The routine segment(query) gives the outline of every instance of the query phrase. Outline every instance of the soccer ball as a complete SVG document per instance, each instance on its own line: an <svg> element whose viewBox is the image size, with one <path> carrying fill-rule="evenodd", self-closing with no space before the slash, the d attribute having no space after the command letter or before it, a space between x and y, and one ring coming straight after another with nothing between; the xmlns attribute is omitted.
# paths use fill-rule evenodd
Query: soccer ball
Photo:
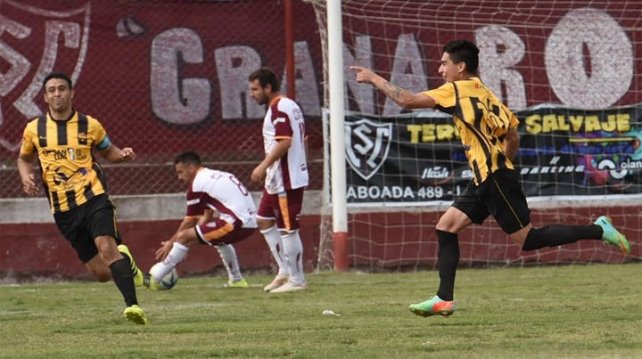
<svg viewBox="0 0 642 359"><path fill-rule="evenodd" d="M178 280L178 276L177 272L175 268L173 268L169 273L162 278L158 284L159 284L159 290L168 290L174 287L176 284ZM153 269L157 264L156 264L150 269L150 273Z"/></svg>

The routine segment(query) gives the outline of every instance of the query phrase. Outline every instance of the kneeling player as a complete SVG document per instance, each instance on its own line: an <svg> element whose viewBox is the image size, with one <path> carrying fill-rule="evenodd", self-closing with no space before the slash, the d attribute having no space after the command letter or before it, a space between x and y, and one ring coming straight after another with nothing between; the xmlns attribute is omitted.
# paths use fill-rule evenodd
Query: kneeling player
<svg viewBox="0 0 642 359"><path fill-rule="evenodd" d="M240 181L233 174L203 167L199 155L193 152L185 152L177 157L174 162L177 178L189 185L186 196L187 204L186 215L175 234L156 251L156 258L161 261L153 268L145 279L145 285L151 289L158 289L158 282L185 258L190 246L196 243L206 244L216 247L227 270L229 279L226 286L244 288L249 286L241 274L235 250L232 244L248 237L256 230L256 209L251 195Z"/></svg>

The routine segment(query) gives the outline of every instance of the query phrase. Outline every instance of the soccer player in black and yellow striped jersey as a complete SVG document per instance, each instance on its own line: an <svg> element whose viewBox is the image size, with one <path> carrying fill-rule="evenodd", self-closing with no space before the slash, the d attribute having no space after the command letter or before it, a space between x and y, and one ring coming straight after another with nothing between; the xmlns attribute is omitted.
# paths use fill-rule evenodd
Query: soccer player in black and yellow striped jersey
<svg viewBox="0 0 642 359"><path fill-rule="evenodd" d="M445 82L442 86L425 92L413 93L392 84L369 69L358 66L352 66L357 82L371 84L405 109L424 108L434 108L452 115L461 136L469 166L474 176L465 190L444 213L436 225L436 232L438 240L438 266L440 283L437 295L421 303L410 305L410 311L421 316L441 315L448 316L454 312L454 286L456 270L459 258L458 233L473 223L480 224L491 214L504 231L526 251L534 250L548 246L552 247L575 242L582 239L601 240L606 243L620 248L626 255L630 250L630 246L624 235L618 232L607 217L601 216L593 224L584 226L552 225L536 228L530 223L530 212L520 184L519 174L515 169L512 161L519 148L518 119L482 82L477 75L479 49L474 43L464 40L456 40L444 45L439 72Z"/></svg>
<svg viewBox="0 0 642 359"><path fill-rule="evenodd" d="M43 186L58 228L76 251L79 258L97 279L104 282L113 279L124 298L127 306L124 312L126 318L138 324L145 324L148 318L138 304L135 285L142 285L143 275L137 267L127 247L122 243L116 227L115 209L107 194L104 173L94 158L95 152L112 163L134 160L135 154L131 148L119 148L112 144L100 121L74 110L72 104L74 93L71 80L65 73L50 73L43 80L44 99L48 106L48 112L28 123L23 133L23 138L17 165L21 178L24 192L31 196L39 194L33 163L38 159L41 170Z"/></svg>

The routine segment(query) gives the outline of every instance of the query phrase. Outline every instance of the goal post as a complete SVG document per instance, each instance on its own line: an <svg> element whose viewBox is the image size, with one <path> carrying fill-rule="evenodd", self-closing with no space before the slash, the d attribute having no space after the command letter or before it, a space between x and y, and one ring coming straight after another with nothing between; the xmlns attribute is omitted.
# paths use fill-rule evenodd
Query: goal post
<svg viewBox="0 0 642 359"><path fill-rule="evenodd" d="M333 90L329 92L330 137L331 171L332 227L332 234L334 253L334 268L338 271L346 271L348 267L347 249L348 245L348 236L346 202L345 151L344 128L344 92L343 88L344 78L343 70L344 66L342 53L343 49L341 7L341 0L328 0L327 4L328 64L328 71L329 87Z"/></svg>
<svg viewBox="0 0 642 359"><path fill-rule="evenodd" d="M415 92L437 87L443 82L437 71L443 45L458 38L476 42L480 49L479 75L484 83L519 116L521 147L516 163L532 211L531 220L535 226L555 223L588 224L604 213L628 235L634 251L628 257L588 240L568 246L522 253L518 245L511 243L492 218L466 229L460 237L462 266L519 264L617 262L642 259L638 214L642 195L642 92L639 87L642 77L638 70L642 57L642 35L631 7L642 11L642 4L596 1L585 6L563 1L535 2L530 6L521 6L519 1L481 1L458 3L410 0L347 0L343 1L305 0L314 6L324 53L325 108L329 106L330 116L324 118L329 129L326 144L331 148L326 189L330 194L323 213L333 212L331 220L322 220L319 266L326 269L345 259L349 268L383 269L428 268L435 267L437 240L433 230L441 214L472 177L452 119L436 111L405 111L368 85L357 84L348 67L354 64L369 67L395 84ZM343 129L338 133L336 106L340 102L345 111ZM336 232L346 233L346 248L336 247ZM340 202L344 200L346 213L335 219Z"/></svg>

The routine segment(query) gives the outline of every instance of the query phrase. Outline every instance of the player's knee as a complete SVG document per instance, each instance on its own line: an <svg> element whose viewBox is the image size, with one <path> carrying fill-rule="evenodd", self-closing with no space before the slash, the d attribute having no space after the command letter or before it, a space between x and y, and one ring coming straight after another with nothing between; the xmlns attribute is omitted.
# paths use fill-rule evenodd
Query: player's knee
<svg viewBox="0 0 642 359"><path fill-rule="evenodd" d="M263 230L267 230L271 228L275 225L275 221L270 219L261 218L257 218L257 224L259 229L263 231Z"/></svg>
<svg viewBox="0 0 642 359"><path fill-rule="evenodd" d="M443 220L443 217L441 217L437 223L436 226L436 230L447 232L449 232L448 227L449 229L449 226L447 222Z"/></svg>
<svg viewBox="0 0 642 359"><path fill-rule="evenodd" d="M189 246L197 241L196 233L195 232L193 228L190 229L184 230L183 230L177 233L176 242L177 242L186 246Z"/></svg>
<svg viewBox="0 0 642 359"><path fill-rule="evenodd" d="M518 244L523 246L526 241L526 239L531 232L535 229L530 226L523 228L516 232L509 234L509 238Z"/></svg>
<svg viewBox="0 0 642 359"><path fill-rule="evenodd" d="M457 226L455 222L452 217L446 215L442 215L439 220L436 226L436 229L440 231L452 233L458 233Z"/></svg>
<svg viewBox="0 0 642 359"><path fill-rule="evenodd" d="M110 236L99 236L94 241L97 249L101 256L103 257L111 255L115 255L118 253L117 248L116 242L114 238Z"/></svg>

